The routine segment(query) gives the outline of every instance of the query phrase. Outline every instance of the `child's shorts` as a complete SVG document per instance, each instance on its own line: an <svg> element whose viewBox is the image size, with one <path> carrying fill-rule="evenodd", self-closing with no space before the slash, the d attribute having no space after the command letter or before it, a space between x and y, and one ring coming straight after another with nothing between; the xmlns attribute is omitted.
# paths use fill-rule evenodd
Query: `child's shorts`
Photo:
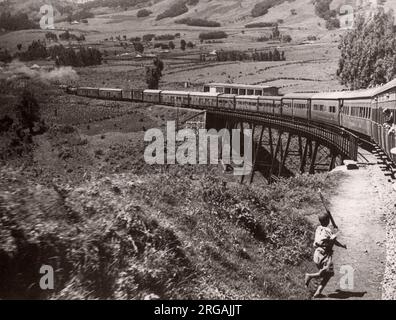
<svg viewBox="0 0 396 320"><path fill-rule="evenodd" d="M319 270L323 270L326 276L334 276L334 267L332 259L332 252L328 253L322 248L318 248L315 250L314 257L314 261L317 266Z"/></svg>

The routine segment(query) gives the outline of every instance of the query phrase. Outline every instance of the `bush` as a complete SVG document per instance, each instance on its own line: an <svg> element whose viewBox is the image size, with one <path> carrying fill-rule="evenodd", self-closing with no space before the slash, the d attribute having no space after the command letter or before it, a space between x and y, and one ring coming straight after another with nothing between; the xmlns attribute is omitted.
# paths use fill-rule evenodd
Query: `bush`
<svg viewBox="0 0 396 320"><path fill-rule="evenodd" d="M258 28L273 27L277 26L277 22L260 22L256 23L253 23L245 25L245 28Z"/></svg>
<svg viewBox="0 0 396 320"><path fill-rule="evenodd" d="M340 27L340 21L336 18L337 14L338 13L334 10L330 10L330 5L332 1L333 0L316 0L315 5L315 12L319 17L324 19L325 21L326 19L326 28L330 30L335 29Z"/></svg>
<svg viewBox="0 0 396 320"><path fill-rule="evenodd" d="M282 35L282 40L283 42L287 42L288 43L292 41L292 37L289 35Z"/></svg>
<svg viewBox="0 0 396 320"><path fill-rule="evenodd" d="M136 42L141 42L142 38L138 37L133 37L128 40L133 43Z"/></svg>
<svg viewBox="0 0 396 320"><path fill-rule="evenodd" d="M181 49L182 50L184 51L186 48L187 43L186 42L183 38L180 43Z"/></svg>
<svg viewBox="0 0 396 320"><path fill-rule="evenodd" d="M332 30L340 28L340 20L337 18L330 18L330 19L326 21L326 25L325 25L328 30Z"/></svg>
<svg viewBox="0 0 396 320"><path fill-rule="evenodd" d="M270 40L270 37L266 36L262 36L256 39L258 40L256 41L261 42L266 42Z"/></svg>
<svg viewBox="0 0 396 320"><path fill-rule="evenodd" d="M223 39L228 37L227 33L223 31L215 31L213 32L203 33L199 34L199 39L202 41L206 40L219 39Z"/></svg>
<svg viewBox="0 0 396 320"><path fill-rule="evenodd" d="M9 54L8 50L0 50L0 61L6 63L8 63L12 61L12 57L10 53Z"/></svg>
<svg viewBox="0 0 396 320"><path fill-rule="evenodd" d="M268 10L274 6L278 5L286 1L287 0L267 0L256 4L252 10L251 13L252 17L257 17L262 16L268 13Z"/></svg>
<svg viewBox="0 0 396 320"><path fill-rule="evenodd" d="M167 18L175 17L183 14L187 12L188 12L188 7L186 6L186 2L184 1L179 0L179 1L170 6L170 8L164 11L164 12L157 16L156 20L159 20Z"/></svg>
<svg viewBox="0 0 396 320"><path fill-rule="evenodd" d="M173 40L175 39L175 35L170 34L166 34L164 35L160 35L155 37L154 39L158 41L166 41Z"/></svg>
<svg viewBox="0 0 396 320"><path fill-rule="evenodd" d="M23 61L27 61L40 59L44 59L48 57L48 53L45 45L39 40L37 41L33 41L25 52L19 53L16 55Z"/></svg>
<svg viewBox="0 0 396 320"><path fill-rule="evenodd" d="M137 17L140 18L146 17L152 14L152 11L151 11L147 9L142 9L137 12Z"/></svg>
<svg viewBox="0 0 396 320"><path fill-rule="evenodd" d="M177 20L176 19L175 23L180 24L185 24L189 26L209 27L221 27L221 24L217 22L204 19L194 18L185 18Z"/></svg>
<svg viewBox="0 0 396 320"><path fill-rule="evenodd" d="M144 47L143 44L139 42L135 42L134 44L134 48L136 52L141 53L145 52L144 51Z"/></svg>
<svg viewBox="0 0 396 320"><path fill-rule="evenodd" d="M230 51L221 51L217 52L217 59L219 62L230 61L244 61L248 60L259 61L282 61L286 60L284 51L280 52L275 48L273 51L262 51L260 52L256 51L252 53L234 50Z"/></svg>
<svg viewBox="0 0 396 320"><path fill-rule="evenodd" d="M58 45L50 48L50 54L53 60L54 59L57 66L69 66L78 67L96 65L100 65L102 62L102 54L98 49L81 47L76 51L71 48L66 48L62 45Z"/></svg>
<svg viewBox="0 0 396 320"><path fill-rule="evenodd" d="M155 38L155 34L145 34L144 36L143 34L142 40L146 42L150 42L151 41Z"/></svg>
<svg viewBox="0 0 396 320"><path fill-rule="evenodd" d="M0 29L3 29L9 31L23 30L30 29L37 29L39 26L35 22L31 21L26 13L20 13L13 15L9 12L3 11L0 16Z"/></svg>

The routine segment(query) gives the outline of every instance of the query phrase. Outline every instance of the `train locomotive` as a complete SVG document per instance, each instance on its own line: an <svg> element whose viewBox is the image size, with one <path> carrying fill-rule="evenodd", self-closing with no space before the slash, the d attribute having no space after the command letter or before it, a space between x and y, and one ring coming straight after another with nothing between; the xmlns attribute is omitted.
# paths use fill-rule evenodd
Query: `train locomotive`
<svg viewBox="0 0 396 320"><path fill-rule="evenodd" d="M395 131L385 126L384 110L388 109L391 113L396 114L396 79L382 86L365 90L310 93L291 93L281 96L240 95L227 93L175 91L163 90L147 90L131 89L127 90L107 88L92 88L88 87L66 88L69 93L92 98L127 101L142 102L175 106L189 108L207 108L227 110L231 111L279 116L319 123L325 125L340 126L357 134L366 139L378 144L387 155L396 163L396 142ZM396 120L393 116L391 127L396 128Z"/></svg>

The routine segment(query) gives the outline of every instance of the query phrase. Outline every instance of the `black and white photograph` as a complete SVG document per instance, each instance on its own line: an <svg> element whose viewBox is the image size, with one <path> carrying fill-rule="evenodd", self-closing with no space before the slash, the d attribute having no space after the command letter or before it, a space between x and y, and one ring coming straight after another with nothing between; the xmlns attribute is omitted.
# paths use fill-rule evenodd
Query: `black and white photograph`
<svg viewBox="0 0 396 320"><path fill-rule="evenodd" d="M290 301L317 301L396 300L396 0L0 0L0 300L104 300L146 303L147 313L155 319L238 318L248 309L243 302Z"/></svg>

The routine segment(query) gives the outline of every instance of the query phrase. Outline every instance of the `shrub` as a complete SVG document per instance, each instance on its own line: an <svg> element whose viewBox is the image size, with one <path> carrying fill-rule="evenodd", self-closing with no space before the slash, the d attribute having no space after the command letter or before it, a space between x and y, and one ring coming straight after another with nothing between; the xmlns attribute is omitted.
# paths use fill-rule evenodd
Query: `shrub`
<svg viewBox="0 0 396 320"><path fill-rule="evenodd" d="M135 42L141 42L142 38L138 37L131 37L129 40L129 41L134 43Z"/></svg>
<svg viewBox="0 0 396 320"><path fill-rule="evenodd" d="M221 25L219 22L211 21L205 19L193 18L184 18L182 19L176 20L175 23L180 24L185 24L189 26L210 27L221 27Z"/></svg>
<svg viewBox="0 0 396 320"><path fill-rule="evenodd" d="M166 10L164 12L157 16L156 20L159 20L167 18L175 17L183 14L189 11L185 1L181 1L179 0L179 1L173 4Z"/></svg>
<svg viewBox="0 0 396 320"><path fill-rule="evenodd" d="M137 12L137 17L140 18L146 17L152 14L152 11L151 11L147 9L142 9Z"/></svg>
<svg viewBox="0 0 396 320"><path fill-rule="evenodd" d="M332 30L340 28L340 20L337 18L331 18L326 21L326 25L325 25L328 30Z"/></svg>
<svg viewBox="0 0 396 320"><path fill-rule="evenodd" d="M9 54L8 50L1 50L0 53L0 61L6 63L8 63L12 61L12 57L10 53Z"/></svg>
<svg viewBox="0 0 396 320"><path fill-rule="evenodd" d="M76 67L96 65L100 65L102 62L102 55L99 50L94 48L90 48L80 47L78 51L71 48L66 48L62 45L58 45L50 48L50 54L53 60L54 59L57 66L71 66Z"/></svg>
<svg viewBox="0 0 396 320"><path fill-rule="evenodd" d="M260 22L256 23L253 23L245 25L245 28L258 28L273 27L277 26L277 22Z"/></svg>
<svg viewBox="0 0 396 320"><path fill-rule="evenodd" d="M258 40L256 41L261 42L266 42L270 40L271 39L267 36L262 36L256 39Z"/></svg>
<svg viewBox="0 0 396 320"><path fill-rule="evenodd" d="M258 17L267 14L269 9L274 6L282 3L287 0L266 0L261 2L260 2L255 5L251 12L252 17Z"/></svg>
<svg viewBox="0 0 396 320"><path fill-rule="evenodd" d="M30 29L34 29L38 28L38 26L35 22L31 21L26 13L20 13L13 15L9 12L3 11L2 12L0 16L0 29L3 29L9 31L21 30Z"/></svg>
<svg viewBox="0 0 396 320"><path fill-rule="evenodd" d="M283 42L287 42L287 43L292 41L292 37L289 35L282 35L282 40Z"/></svg>
<svg viewBox="0 0 396 320"><path fill-rule="evenodd" d="M213 32L203 33L199 34L199 38L202 42L204 40L219 39L223 39L228 37L227 33L223 31L215 31Z"/></svg>
<svg viewBox="0 0 396 320"><path fill-rule="evenodd" d="M181 47L181 50L183 50L183 52L186 48L187 43L186 42L183 38L180 43Z"/></svg>
<svg viewBox="0 0 396 320"><path fill-rule="evenodd" d="M160 35L155 37L154 39L158 41L166 41L173 40L175 39L175 35L170 34L166 34L164 35Z"/></svg>
<svg viewBox="0 0 396 320"><path fill-rule="evenodd" d="M45 45L39 40L37 41L33 41L25 52L20 53L19 52L17 56L23 61L27 61L40 59L44 59L48 57L48 53Z"/></svg>
<svg viewBox="0 0 396 320"><path fill-rule="evenodd" d="M143 34L142 40L146 42L150 42L151 41L155 38L155 34L145 34L144 36Z"/></svg>
<svg viewBox="0 0 396 320"><path fill-rule="evenodd" d="M139 42L135 42L134 44L134 48L136 52L141 53L145 52L144 51L144 47L143 44Z"/></svg>

